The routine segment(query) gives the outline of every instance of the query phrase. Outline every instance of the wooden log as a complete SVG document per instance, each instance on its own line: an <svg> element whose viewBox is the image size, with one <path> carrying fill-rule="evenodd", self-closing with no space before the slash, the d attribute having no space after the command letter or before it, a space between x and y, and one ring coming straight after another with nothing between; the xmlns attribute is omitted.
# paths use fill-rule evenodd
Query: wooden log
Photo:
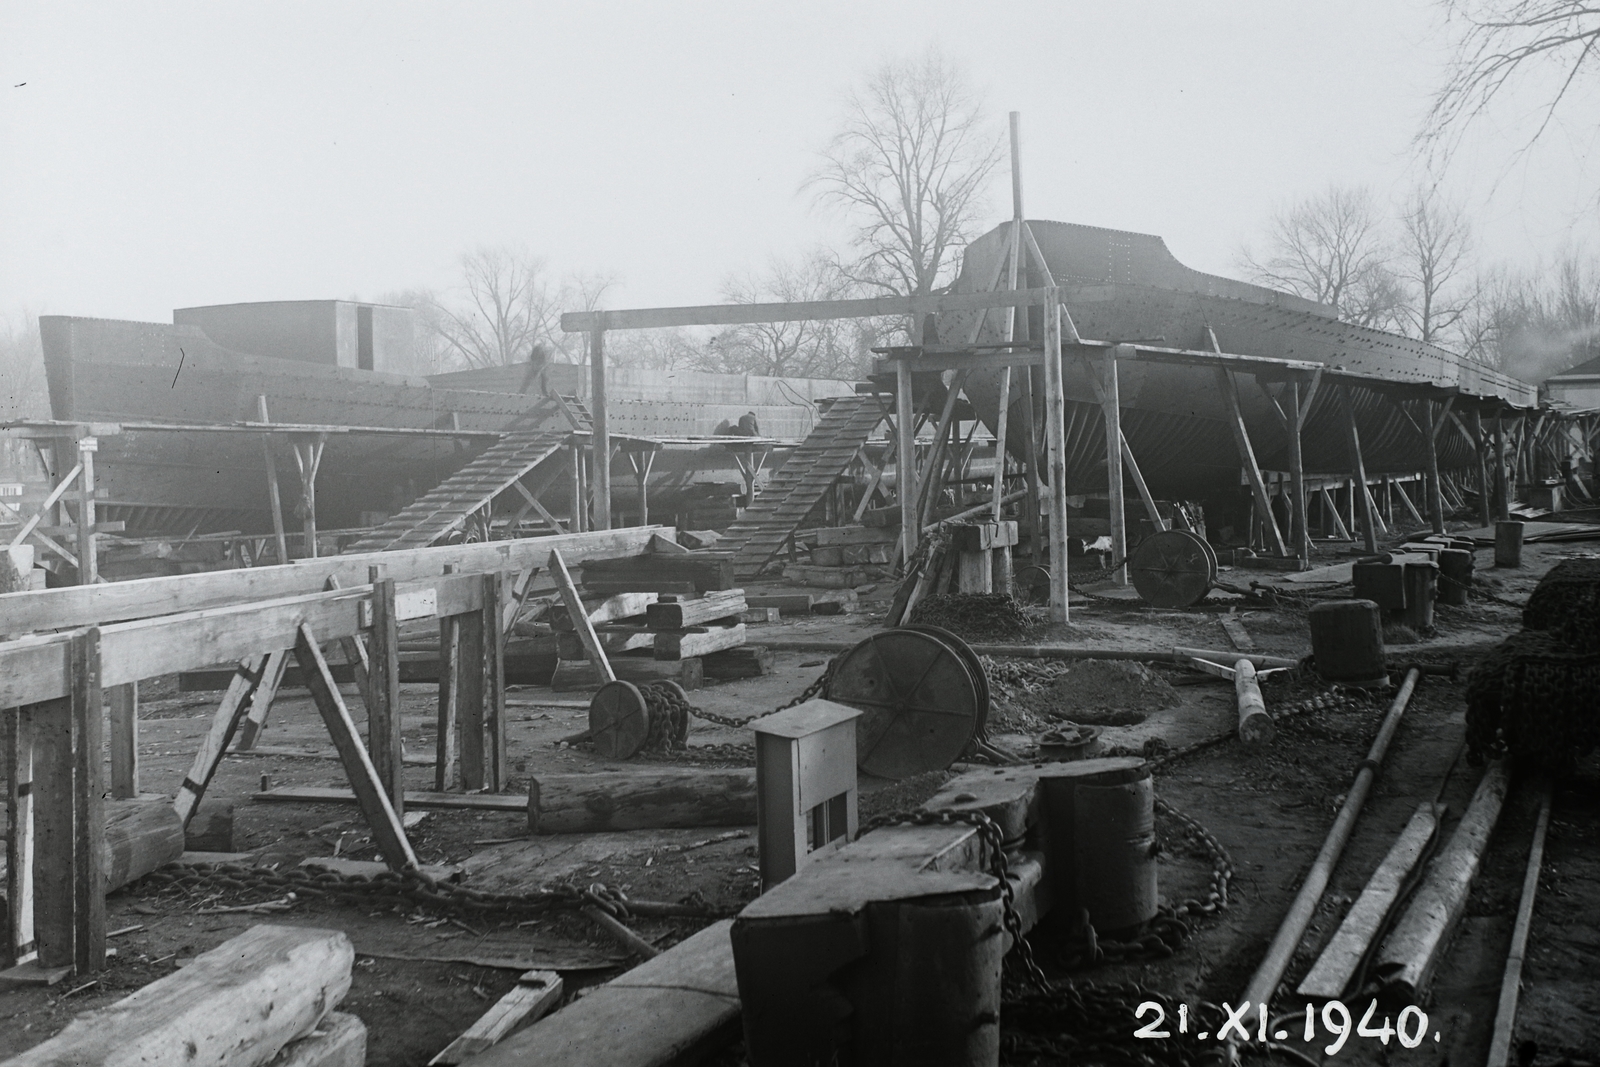
<svg viewBox="0 0 1600 1067"><path fill-rule="evenodd" d="M702 930L667 951L592 991L589 995L512 1036L472 1060L472 1067L658 1067L695 1062L738 1037L740 1022L740 999L729 932L731 920L720 921Z"/></svg>
<svg viewBox="0 0 1600 1067"><path fill-rule="evenodd" d="M703 657L703 669L706 677L721 680L732 680L770 675L775 667L775 652L763 645L746 645L740 647L714 652Z"/></svg>
<svg viewBox="0 0 1600 1067"><path fill-rule="evenodd" d="M756 779L754 770L671 769L646 774L606 772L535 777L531 781L527 811L531 833L585 833L617 830L749 826L756 824Z"/></svg>
<svg viewBox="0 0 1600 1067"><path fill-rule="evenodd" d="M343 932L261 924L195 958L190 964L111 1005L73 1020L61 1033L8 1061L6 1067L60 1067L67 1064L93 1064L97 1067L131 1067L156 1064L182 1064L186 1067L233 1067L240 1064L265 1064L296 1038L308 1034L349 989L354 950Z"/></svg>
<svg viewBox="0 0 1600 1067"><path fill-rule="evenodd" d="M365 1067L367 1045L367 1027L358 1016L340 1012L330 1012L323 1018L314 1031L287 1044L277 1058L273 1059L267 1067Z"/></svg>
<svg viewBox="0 0 1600 1067"><path fill-rule="evenodd" d="M622 620L645 614L649 606L657 602L659 594L652 592L633 592L613 595L602 599L589 598L583 601L590 622L595 625ZM559 632L576 630L576 625L564 601L551 607L548 621L553 629Z"/></svg>
<svg viewBox="0 0 1600 1067"><path fill-rule="evenodd" d="M1509 783L1509 770L1503 761L1495 761L1486 770L1465 813L1448 842L1435 859L1426 878L1377 954L1374 973L1387 989L1408 1003L1417 1003L1426 992L1435 969L1460 918L1484 852L1502 810Z"/></svg>
<svg viewBox="0 0 1600 1067"><path fill-rule="evenodd" d="M665 660L678 660L704 656L711 653L740 646L746 642L746 626L742 622L734 625L721 627L697 627L685 630L668 632L658 632L655 636L654 650L655 658Z"/></svg>
<svg viewBox="0 0 1600 1067"><path fill-rule="evenodd" d="M867 544L892 546L898 538L896 532L885 527L875 526L851 525L853 526L818 528L807 532L814 538L816 544L823 547Z"/></svg>
<svg viewBox="0 0 1600 1067"><path fill-rule="evenodd" d="M524 972L518 979L518 983L470 1027L429 1061L429 1067L451 1067L492 1047L525 1022L536 1021L559 1005L564 989L562 978L555 971L536 970Z"/></svg>
<svg viewBox="0 0 1600 1067"><path fill-rule="evenodd" d="M656 634L649 630L641 628L597 630L597 637L601 647L609 656L623 652L654 648ZM557 655L560 660L587 660L587 653L579 636L573 632L558 633Z"/></svg>
<svg viewBox="0 0 1600 1067"><path fill-rule="evenodd" d="M704 597L693 599L677 599L671 602L658 602L648 606L645 612L648 628L656 631L679 630L702 625L742 613L748 607L742 588L705 594Z"/></svg>
<svg viewBox="0 0 1600 1067"><path fill-rule="evenodd" d="M176 859L185 852L185 827L165 798L153 800L114 800L105 802L105 828L103 844L103 892L109 892L127 884Z"/></svg>
<svg viewBox="0 0 1600 1067"><path fill-rule="evenodd" d="M1338 999L1342 996L1401 891L1408 877L1437 833L1443 809L1430 802L1422 803L1394 843L1298 988L1299 995L1320 1000Z"/></svg>
<svg viewBox="0 0 1600 1067"><path fill-rule="evenodd" d="M1250 744L1269 742L1275 738L1275 727L1270 716L1266 711L1255 668L1248 659L1239 659L1233 664L1238 716L1238 735L1241 741Z"/></svg>
<svg viewBox="0 0 1600 1067"><path fill-rule="evenodd" d="M699 657L668 661L630 656L617 656L611 663L617 679L638 683L666 679L675 680L687 690L698 689L703 685L703 660ZM591 691L599 688L603 681L594 665L586 661L559 660L550 681L551 689L558 692L571 691Z"/></svg>
<svg viewBox="0 0 1600 1067"><path fill-rule="evenodd" d="M407 806L416 810L461 810L524 811L526 803L522 796L503 794L430 792L409 790L405 793ZM258 802L351 804L357 802L356 795L349 789L338 787L282 786L252 794L251 799Z"/></svg>
<svg viewBox="0 0 1600 1067"><path fill-rule="evenodd" d="M781 612L779 608L773 607L764 607L762 608L749 608L739 615L740 620L748 625L770 625L779 623L781 619Z"/></svg>
<svg viewBox="0 0 1600 1067"><path fill-rule="evenodd" d="M627 586L626 592L678 592L681 586L688 584L697 592L732 589L736 587L733 570L733 554L728 552L700 551L674 555L648 555L609 559L584 559L580 565L585 588L594 592L619 586Z"/></svg>

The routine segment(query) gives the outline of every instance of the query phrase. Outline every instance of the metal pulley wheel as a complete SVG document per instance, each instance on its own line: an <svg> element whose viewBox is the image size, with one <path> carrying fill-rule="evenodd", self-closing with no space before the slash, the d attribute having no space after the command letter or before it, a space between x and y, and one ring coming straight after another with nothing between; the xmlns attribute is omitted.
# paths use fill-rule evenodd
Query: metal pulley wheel
<svg viewBox="0 0 1600 1067"><path fill-rule="evenodd" d="M873 635L842 655L828 685L827 698L863 711L857 722L857 765L862 772L879 777L898 779L931 770L944 770L961 755L982 724L982 692L965 655L945 640L921 629L899 628Z"/></svg>
<svg viewBox="0 0 1600 1067"><path fill-rule="evenodd" d="M627 681L617 680L606 683L594 694L589 707L589 731L597 754L607 759L629 759L641 749L649 735L650 716L644 695L638 687Z"/></svg>
<svg viewBox="0 0 1600 1067"><path fill-rule="evenodd" d="M1040 565L1029 565L1016 570L1013 576L1013 586L1020 600L1033 604L1048 604L1050 599L1051 573L1047 567Z"/></svg>
<svg viewBox="0 0 1600 1067"><path fill-rule="evenodd" d="M987 674L977 655L966 641L947 629L930 624L920 623L911 623L900 627L929 634L955 649L962 657L973 677L978 690L978 719L975 733L980 737L984 735L991 701L991 696Z"/></svg>
<svg viewBox="0 0 1600 1067"><path fill-rule="evenodd" d="M1217 577L1217 560L1214 552L1204 539L1188 531L1173 529L1156 533L1144 539L1131 554L1128 564L1133 585L1142 598L1153 606L1165 608L1184 608L1198 603L1211 589Z"/></svg>

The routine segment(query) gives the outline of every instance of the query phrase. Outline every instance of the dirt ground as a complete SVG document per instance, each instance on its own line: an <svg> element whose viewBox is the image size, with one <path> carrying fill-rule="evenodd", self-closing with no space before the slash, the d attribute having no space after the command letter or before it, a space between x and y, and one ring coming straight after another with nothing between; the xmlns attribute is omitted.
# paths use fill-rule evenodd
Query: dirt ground
<svg viewBox="0 0 1600 1067"><path fill-rule="evenodd" d="M261 896L192 892L148 880L111 895L107 911L117 953L94 982L0 993L0 1058L48 1038L77 1014L110 1003L258 922L342 928L357 946L354 981L344 1007L369 1025L369 1065L423 1065L510 987L521 969L560 969L571 998L631 965L626 953L581 915L562 912L534 922L449 920L416 906L367 907L301 899L268 914L220 910ZM1256 750L1230 740L1165 765L1157 772L1157 795L1203 823L1231 853L1235 872L1230 909L1199 922L1194 937L1169 959L1066 973L1048 929L1034 937L1036 953L1056 976L1139 984L1188 1001L1237 1001L1317 851L1388 706L1383 699L1283 717L1275 741ZM522 813L429 812L411 832L423 862L461 866L471 887L521 891L549 883L605 884L640 900L695 902L710 915L733 914L758 891L754 830L715 829L530 837ZM1536 1065L1600 1060L1600 976L1593 964L1600 946L1600 765L1593 759L1557 794L1524 982L1517 1038L1537 1043ZM1415 1051L1354 1036L1329 1063L1482 1064L1534 820L1530 791L1519 782L1500 823L1458 935L1426 1001L1427 1038ZM262 745L307 753L228 757L207 796L235 801L234 848L261 866L291 867L307 857L375 858L375 849L354 806L264 803L249 799L262 785L344 785L328 736L304 692L288 690L275 705ZM1288 980L1292 990L1419 802L1443 796L1453 827L1481 772L1454 758L1464 733L1464 678L1428 677L1414 698ZM1114 598L1074 597L1071 626L1050 628L1028 639L1093 649L1231 648L1219 617L1235 614L1264 653L1298 657L1309 651L1304 606L1260 608L1223 596L1194 611L1156 611ZM511 791L525 793L531 775L647 766L605 760L559 741L586 726L586 696L521 686L508 692ZM1157 664L1151 669L1178 694L1175 707L1152 707L1141 723L1102 726L1102 751L1139 751L1149 742L1174 749L1227 732L1235 719L1232 687ZM186 771L220 694L179 692L171 684L146 687L141 727L142 789L171 796ZM1477 654L1519 626L1515 607L1477 599L1465 608L1439 607L1435 632L1419 644L1391 647L1391 656L1470 667ZM747 717L793 698L824 670L824 651L779 651L772 676L705 687L690 702L721 715ZM750 627L751 643L851 642L880 627L889 587L865 596L859 614ZM1002 748L1031 755L1039 733L1059 724L1062 712L1038 693L1018 695L998 686L989 737ZM1203 894L1210 871L1206 854L1163 816L1158 879L1166 900ZM1480 570L1493 594L1518 603L1556 560L1598 550L1582 543L1527 547L1520 571ZM435 686L405 685L403 731L408 756L427 761L433 751ZM863 781L863 813L912 807L936 790L943 774L897 784ZM1269 708L1286 708L1325 690L1309 678L1282 673L1263 683ZM709 919L634 919L629 925L660 948L687 937ZM696 720L689 745L748 746L748 732ZM432 766L409 765L408 788L433 789ZM722 748L696 763L745 762L749 749ZM1314 1046L1288 1043L1320 1063L1325 1034ZM1233 572L1232 581L1265 580L1263 572ZM361 701L346 692L359 723Z"/></svg>

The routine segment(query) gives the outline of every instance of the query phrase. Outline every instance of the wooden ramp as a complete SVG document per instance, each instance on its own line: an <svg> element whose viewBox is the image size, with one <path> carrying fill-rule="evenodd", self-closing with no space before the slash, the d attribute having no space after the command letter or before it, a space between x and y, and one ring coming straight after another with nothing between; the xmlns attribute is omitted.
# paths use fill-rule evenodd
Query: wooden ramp
<svg viewBox="0 0 1600 1067"><path fill-rule="evenodd" d="M568 440L568 430L509 434L423 496L404 508L346 550L353 552L380 551L428 547L560 450Z"/></svg>
<svg viewBox="0 0 1600 1067"><path fill-rule="evenodd" d="M725 531L717 546L734 550L735 576L742 581L756 577L802 524L827 491L847 469L883 417L883 408L872 394L837 398L806 438L773 473L761 500Z"/></svg>

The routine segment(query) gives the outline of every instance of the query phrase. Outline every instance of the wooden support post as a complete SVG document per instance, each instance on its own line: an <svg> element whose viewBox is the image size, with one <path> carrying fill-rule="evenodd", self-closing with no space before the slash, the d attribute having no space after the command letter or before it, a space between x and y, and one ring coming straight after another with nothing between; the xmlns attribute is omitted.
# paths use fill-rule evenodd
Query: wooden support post
<svg viewBox="0 0 1600 1067"><path fill-rule="evenodd" d="M382 566L375 565L369 568L369 577L372 587L372 628L367 690L368 736L369 753L380 783L397 815L404 816L403 751L399 675L399 641L395 605L395 580L382 577Z"/></svg>
<svg viewBox="0 0 1600 1067"><path fill-rule="evenodd" d="M458 762L462 788L469 792L482 790L486 782L484 732L486 695L484 665L486 638L483 625L484 615L474 610L456 617L455 663L451 672L456 689L455 707L458 725Z"/></svg>
<svg viewBox="0 0 1600 1067"><path fill-rule="evenodd" d="M1404 482L1393 482L1393 489L1397 494L1405 510L1415 524L1419 527L1428 525L1405 489Z"/></svg>
<svg viewBox="0 0 1600 1067"><path fill-rule="evenodd" d="M109 688L105 692L108 725L110 766L109 790L113 799L133 799L139 797L138 716L138 682L131 682Z"/></svg>
<svg viewBox="0 0 1600 1067"><path fill-rule="evenodd" d="M483 584L482 605L483 657L479 664L470 665L468 669L480 669L484 677L485 697L485 723L488 737L487 784L490 792L501 793L508 785L508 762L505 706L503 654L504 640L501 609L502 575L495 573L482 575Z"/></svg>
<svg viewBox="0 0 1600 1067"><path fill-rule="evenodd" d="M1321 488L1319 491L1324 514L1333 526L1333 531L1341 540L1353 540L1336 503L1332 498L1327 488Z"/></svg>
<svg viewBox="0 0 1600 1067"><path fill-rule="evenodd" d="M1479 522L1486 527L1491 526L1494 518L1492 507L1492 486L1487 459L1487 442L1480 411L1475 407L1471 412L1471 434L1474 440L1478 475L1477 485L1479 493Z"/></svg>
<svg viewBox="0 0 1600 1067"><path fill-rule="evenodd" d="M572 532L576 533L586 531L586 513L583 479L584 455L582 446L575 440L568 448L570 464L570 489L571 501L569 526Z"/></svg>
<svg viewBox="0 0 1600 1067"><path fill-rule="evenodd" d="M303 512L303 535L306 558L318 557L317 538L315 483L327 435L319 433L312 435L306 435L304 440L294 440L292 444L301 482L301 508Z"/></svg>
<svg viewBox="0 0 1600 1067"><path fill-rule="evenodd" d="M1351 387L1347 385L1342 389L1346 418L1346 435L1355 486L1362 514L1361 519L1365 551L1370 554L1377 551L1377 517L1368 487Z"/></svg>
<svg viewBox="0 0 1600 1067"><path fill-rule="evenodd" d="M248 751L252 749L264 728L266 719L281 683L291 655L290 650L278 650L268 654L259 681L247 702L245 714L239 725L237 751Z"/></svg>
<svg viewBox="0 0 1600 1067"><path fill-rule="evenodd" d="M653 449L646 451L631 451L627 453L630 464L635 474L639 492L639 519L637 525L649 525L648 480L655 456Z"/></svg>
<svg viewBox="0 0 1600 1067"><path fill-rule="evenodd" d="M1434 418L1434 402L1424 400L1424 411L1427 417L1423 428L1426 440L1428 510L1432 532L1439 535L1445 533L1444 500L1438 461L1437 439L1448 418L1454 397L1449 397L1440 406L1440 414Z"/></svg>
<svg viewBox="0 0 1600 1067"><path fill-rule="evenodd" d="M954 411L968 372L960 371L955 374L949 388L934 432L933 439L919 482L916 511L918 532L929 523L944 485L944 468L950 452L948 436L955 428L952 423Z"/></svg>
<svg viewBox="0 0 1600 1067"><path fill-rule="evenodd" d="M1065 405L1062 360L1062 310L1059 287L1052 285L1047 289L1044 313L1044 358L1046 385L1046 423L1049 457L1050 506L1049 524L1051 588L1050 603L1051 621L1064 623L1068 621L1068 607Z"/></svg>
<svg viewBox="0 0 1600 1067"><path fill-rule="evenodd" d="M7 833L6 840L6 896L7 900L5 942L0 947L0 962L13 967L35 956L35 846L34 733L35 709L25 706L13 709L0 709L0 773L6 784Z"/></svg>
<svg viewBox="0 0 1600 1067"><path fill-rule="evenodd" d="M440 650L438 681L439 693L436 740L435 787L440 793L453 788L458 776L458 712L461 693L461 664L460 619L456 616L447 616L439 620ZM458 573L458 565L448 564L443 568L446 574Z"/></svg>
<svg viewBox="0 0 1600 1067"><path fill-rule="evenodd" d="M918 493L915 453L915 420L911 370L905 360L900 360L896 366L896 420L898 435L896 486L901 512L901 538L902 558L910 562L915 552L920 534L917 509Z"/></svg>
<svg viewBox="0 0 1600 1067"><path fill-rule="evenodd" d="M79 585L92 585L98 582L95 488L96 483L94 461L98 445L95 437L82 437L77 442L79 473L79 486L77 546Z"/></svg>
<svg viewBox="0 0 1600 1067"><path fill-rule="evenodd" d="M71 698L73 757L72 811L73 819L73 962L78 976L99 972L104 966L106 943L104 864L104 794L102 766L104 712L100 657L100 629L93 627L74 637L71 644Z"/></svg>
<svg viewBox="0 0 1600 1067"><path fill-rule="evenodd" d="M1504 418L1497 414L1494 423L1494 472L1497 501L1496 518L1503 520L1509 520L1511 493L1506 470Z"/></svg>
<svg viewBox="0 0 1600 1067"><path fill-rule="evenodd" d="M1307 510L1307 502L1301 433L1315 388L1314 381L1303 398L1299 380L1290 380L1285 390L1289 406L1285 413L1291 481L1291 526L1294 539L1294 554L1301 559L1309 559L1311 554Z"/></svg>
<svg viewBox="0 0 1600 1067"><path fill-rule="evenodd" d="M593 474L593 507L594 529L611 530L611 448L605 375L606 365L604 347L605 313L598 310L595 314L595 325L590 334L591 396L590 406L593 432L591 442L594 467Z"/></svg>
<svg viewBox="0 0 1600 1067"><path fill-rule="evenodd" d="M174 802L174 807L183 823L187 827L246 712L262 679L268 657L256 656L239 664L213 719L209 730L196 753L189 772L179 787Z"/></svg>
<svg viewBox="0 0 1600 1067"><path fill-rule="evenodd" d="M1123 480L1123 438L1120 420L1120 395L1117 363L1118 357L1129 358L1134 355L1134 347L1120 345L1105 351L1100 372L1103 376L1101 406L1105 429L1105 450L1107 467L1109 512L1113 561L1120 561L1113 574L1115 585L1126 585L1128 580L1126 561L1129 550Z"/></svg>
<svg viewBox="0 0 1600 1067"><path fill-rule="evenodd" d="M74 964L75 904L74 881L75 848L74 837L74 778L73 715L70 699L63 698L34 705L30 708L34 730L34 932L39 965L44 968L70 967Z"/></svg>
<svg viewBox="0 0 1600 1067"><path fill-rule="evenodd" d="M616 676L600 642L579 595L575 584L558 550L552 550L549 557L549 570L589 661L594 664L603 683L614 681Z"/></svg>
<svg viewBox="0 0 1600 1067"><path fill-rule="evenodd" d="M268 493L279 564L289 563L280 487L270 434L262 434L261 440L267 480ZM257 395L257 417L262 423L270 422L266 395Z"/></svg>
<svg viewBox="0 0 1600 1067"><path fill-rule="evenodd" d="M1278 556L1288 556L1288 549L1275 518L1267 490L1240 407L1236 378L1231 371L1219 365L1215 370L1219 389L1228 412L1228 424L1233 435L1240 460L1251 486L1257 517L1269 534L1272 548Z"/></svg>
<svg viewBox="0 0 1600 1067"><path fill-rule="evenodd" d="M313 699L338 751L355 795L386 865L398 871L417 867L418 862L403 828L400 817L392 805L366 749L361 741L314 635L307 624L298 627L295 655Z"/></svg>

